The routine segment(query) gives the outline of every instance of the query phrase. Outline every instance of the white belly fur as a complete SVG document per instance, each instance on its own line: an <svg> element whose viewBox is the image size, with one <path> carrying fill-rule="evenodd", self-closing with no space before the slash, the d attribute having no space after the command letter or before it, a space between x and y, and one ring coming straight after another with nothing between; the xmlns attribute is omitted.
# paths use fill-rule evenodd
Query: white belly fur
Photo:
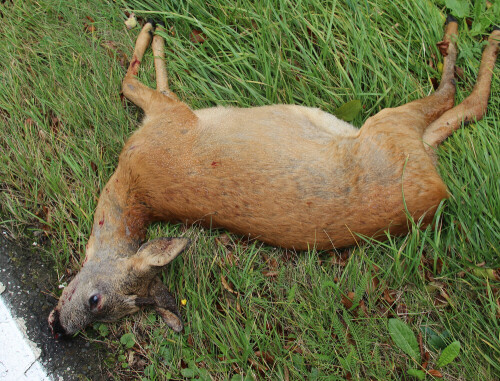
<svg viewBox="0 0 500 381"><path fill-rule="evenodd" d="M350 124L341 120L336 117L317 108L292 105L274 105L251 108L218 107L202 109L193 112L199 117L199 126L209 135L215 134L219 140L228 137L238 140L245 140L259 138L254 134L258 134L262 137L271 135L277 140L285 141L289 139L312 141L319 144L327 144L333 140L338 140L344 137L355 137L360 130Z"/></svg>

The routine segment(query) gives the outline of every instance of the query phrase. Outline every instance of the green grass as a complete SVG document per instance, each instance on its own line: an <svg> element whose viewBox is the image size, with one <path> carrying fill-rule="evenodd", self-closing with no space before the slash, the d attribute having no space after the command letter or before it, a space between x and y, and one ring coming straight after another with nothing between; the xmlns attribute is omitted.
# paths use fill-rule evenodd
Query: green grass
<svg viewBox="0 0 500 381"><path fill-rule="evenodd" d="M120 84L125 72L121 51L130 57L138 29L124 29L124 9L164 19L168 25L166 57L171 89L194 109L215 105L253 106L276 103L293 103L318 107L331 113L350 100L359 99L364 107L353 123L358 126L384 107L395 107L432 92L431 78L440 78L436 67L441 58L434 44L442 39L445 10L442 2L412 1L264 1L236 0L176 2L165 1L89 2L42 0L1 4L0 33L0 174L2 226L18 237L35 237L65 282L65 269L80 267L99 192L114 170L122 144L138 125L141 114L132 104L120 101ZM374 242L342 252L289 252L197 227L160 224L150 227L149 236L188 235L196 244L166 270L164 280L179 299L188 300L182 311L187 327L182 335L175 334L148 312L129 317L118 323L86 329L90 340L103 339L111 350L107 361L115 378L145 378L159 381L167 378L242 379L237 377L277 379L409 379L405 371L416 365L391 341L387 328L388 317L401 317L416 334L425 326L438 332L449 331L452 340L459 340L463 349L456 360L441 370L446 379L487 380L500 377L499 281L477 266L500 268L499 89L498 63L494 73L488 113L484 119L456 132L439 150L439 169L452 195L438 211L436 227L419 230L415 222L410 234L381 243ZM458 63L466 75L460 83L456 101L462 100L473 87L483 44L482 38L495 12L483 12L480 0L468 10L476 23L469 28L461 18ZM153 58L148 50L140 74L141 81L154 86ZM136 345L129 350L118 341L125 332L135 333ZM193 45L189 37L193 28L204 33L206 42ZM423 341L433 367L440 352L429 347L425 335ZM85 31L84 24L95 26L95 32ZM348 294L354 305L346 309ZM57 293L55 283L49 291Z"/></svg>

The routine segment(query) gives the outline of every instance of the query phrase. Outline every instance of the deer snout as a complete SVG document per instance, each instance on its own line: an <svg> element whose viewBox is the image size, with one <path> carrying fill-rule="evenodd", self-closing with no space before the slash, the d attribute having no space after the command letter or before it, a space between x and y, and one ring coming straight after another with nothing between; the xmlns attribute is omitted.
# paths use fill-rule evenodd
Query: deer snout
<svg viewBox="0 0 500 381"><path fill-rule="evenodd" d="M55 309L53 310L52 310L48 318L48 323L53 335L56 340L68 337L68 334L62 325L60 321L60 319L59 310Z"/></svg>

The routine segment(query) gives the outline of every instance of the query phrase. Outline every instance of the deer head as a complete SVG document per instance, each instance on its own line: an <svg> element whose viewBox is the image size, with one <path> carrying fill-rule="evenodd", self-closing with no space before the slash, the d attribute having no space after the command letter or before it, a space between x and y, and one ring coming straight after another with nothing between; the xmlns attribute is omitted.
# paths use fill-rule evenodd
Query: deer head
<svg viewBox="0 0 500 381"><path fill-rule="evenodd" d="M51 313L49 317L49 324L55 337L72 335L95 321L114 321L126 315L136 312L142 307L149 306L154 307L172 329L177 332L181 331L183 327L182 321L173 296L168 291L158 277L158 273L184 250L190 242L186 238L163 238L150 241L142 245L133 256L117 256L109 253L105 256L95 257L86 262L78 274L64 290L57 306Z"/></svg>

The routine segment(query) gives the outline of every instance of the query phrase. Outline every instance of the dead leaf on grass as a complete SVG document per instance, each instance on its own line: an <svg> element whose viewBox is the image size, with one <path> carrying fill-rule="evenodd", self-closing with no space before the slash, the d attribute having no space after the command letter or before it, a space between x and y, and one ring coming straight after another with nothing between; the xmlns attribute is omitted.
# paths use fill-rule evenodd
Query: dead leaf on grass
<svg viewBox="0 0 500 381"><path fill-rule="evenodd" d="M430 352L427 352L427 350L424 354L423 360L426 362L428 362L430 358Z"/></svg>
<svg viewBox="0 0 500 381"><path fill-rule="evenodd" d="M400 304L398 304L396 308L396 312L399 317L403 319L401 320L407 321L408 317L408 309L406 305L407 304L402 303Z"/></svg>
<svg viewBox="0 0 500 381"><path fill-rule="evenodd" d="M45 194L43 189L41 188L40 188L37 193L37 200L40 204L44 199Z"/></svg>
<svg viewBox="0 0 500 381"><path fill-rule="evenodd" d="M428 62L429 67L434 69L435 67L434 62L436 61L436 57L434 53L432 53Z"/></svg>
<svg viewBox="0 0 500 381"><path fill-rule="evenodd" d="M352 308L353 304L353 300L355 296L355 293L351 291L352 292L348 292L347 296L343 295L342 294L341 302L346 309L348 309Z"/></svg>
<svg viewBox="0 0 500 381"><path fill-rule="evenodd" d="M437 295L436 295L433 301L433 305L436 307L445 307L448 305L448 301L442 296L439 294Z"/></svg>
<svg viewBox="0 0 500 381"><path fill-rule="evenodd" d="M121 50L120 50L115 42L111 41L105 41L101 43L101 45L107 52L110 57L114 57L116 53L116 56L117 60L120 65L121 66L125 68L128 66L128 58L126 54Z"/></svg>
<svg viewBox="0 0 500 381"><path fill-rule="evenodd" d="M351 252L350 250L344 250L339 253L333 252L332 255L331 260L331 264L338 265L342 267L346 266L350 256Z"/></svg>
<svg viewBox="0 0 500 381"><path fill-rule="evenodd" d="M316 33L312 31L308 26L307 28L307 33L311 39L312 43L316 45L317 43L317 37Z"/></svg>
<svg viewBox="0 0 500 381"><path fill-rule="evenodd" d="M385 289L383 293L384 296L383 297L386 302L390 305L392 305L396 300L396 298L397 292L394 290Z"/></svg>
<svg viewBox="0 0 500 381"><path fill-rule="evenodd" d="M239 293L233 289L233 288L223 275L221 273L221 282L223 286L224 289L234 295L239 295Z"/></svg>
<svg viewBox="0 0 500 381"><path fill-rule="evenodd" d="M266 277L275 277L279 275L279 271L268 271L264 270L266 271L262 271L262 274Z"/></svg>
<svg viewBox="0 0 500 381"><path fill-rule="evenodd" d="M239 299L240 299L239 296L236 300L236 308L237 312L241 315L243 314L242 311L241 305Z"/></svg>
<svg viewBox="0 0 500 381"><path fill-rule="evenodd" d="M359 302L359 306L366 318L367 317L369 316L368 314L368 310L365 304L364 300L362 300Z"/></svg>
<svg viewBox="0 0 500 381"><path fill-rule="evenodd" d="M275 361L274 357L267 352L256 351L255 353L254 351L255 356L260 358L266 363L269 365L273 365Z"/></svg>
<svg viewBox="0 0 500 381"><path fill-rule="evenodd" d="M206 35L201 31L194 29L193 29L190 35L190 39L192 43L197 44L199 43L200 44L204 43L206 40Z"/></svg>
<svg viewBox="0 0 500 381"><path fill-rule="evenodd" d="M215 238L215 242L221 245L226 246L230 246L231 244L231 240L228 234L226 233L224 233Z"/></svg>
<svg viewBox="0 0 500 381"><path fill-rule="evenodd" d="M379 281L378 277L374 276L373 278L372 276L371 282L367 285L366 290L367 294L370 294L376 291L377 290L380 283L380 279Z"/></svg>
<svg viewBox="0 0 500 381"><path fill-rule="evenodd" d="M432 281L434 282L429 282L425 287L427 291L427 292L432 293L445 287L444 283L436 281Z"/></svg>
<svg viewBox="0 0 500 381"><path fill-rule="evenodd" d="M464 70L461 67L455 66L455 77L461 80L464 80L465 76L464 74Z"/></svg>
<svg viewBox="0 0 500 381"><path fill-rule="evenodd" d="M228 251L225 258L227 263L232 266L237 265L238 262L235 256L232 251Z"/></svg>
<svg viewBox="0 0 500 381"><path fill-rule="evenodd" d="M419 333L417 337L419 347L421 358L425 357L424 356L424 352L425 352L423 345L423 341L422 332L419 331Z"/></svg>
<svg viewBox="0 0 500 381"><path fill-rule="evenodd" d="M225 313L225 310L223 306L217 301L216 304L216 310L220 313L222 314Z"/></svg>
<svg viewBox="0 0 500 381"><path fill-rule="evenodd" d="M290 250L286 249L282 252L281 258L283 262L289 262L295 253Z"/></svg>
<svg viewBox="0 0 500 381"><path fill-rule="evenodd" d="M267 264L270 270L277 270L279 265L278 264L278 260L277 262L276 258L270 258L267 262Z"/></svg>
<svg viewBox="0 0 500 381"><path fill-rule="evenodd" d="M248 358L248 362L251 363L249 364L258 370L262 372L264 372L268 371L268 368L256 361L250 358Z"/></svg>
<svg viewBox="0 0 500 381"><path fill-rule="evenodd" d="M84 31L88 33L93 33L97 30L94 24L94 22L95 22L93 18L89 16L86 16L86 19L90 22L88 23L84 23Z"/></svg>
<svg viewBox="0 0 500 381"><path fill-rule="evenodd" d="M303 350L297 345L296 344L292 345L286 345L283 347L284 349L289 351L293 353L302 354L303 354Z"/></svg>
<svg viewBox="0 0 500 381"><path fill-rule="evenodd" d="M30 127L34 126L35 124L34 120L31 118L27 118L25 121L25 126Z"/></svg>
<svg viewBox="0 0 500 381"><path fill-rule="evenodd" d="M50 123L50 127L52 132L57 135L58 131L59 133L60 122L59 118L51 112L49 114Z"/></svg>
<svg viewBox="0 0 500 381"><path fill-rule="evenodd" d="M285 364L284 369L284 381L288 381L290 380L289 371L288 367Z"/></svg>
<svg viewBox="0 0 500 381"><path fill-rule="evenodd" d="M443 289L440 289L440 296L445 300L447 304L450 304L453 308L454 304L452 300L452 299L449 294L445 288L441 288Z"/></svg>
<svg viewBox="0 0 500 381"><path fill-rule="evenodd" d="M440 52L443 56L444 57L446 57L448 54L449 41L441 41L436 44Z"/></svg>
<svg viewBox="0 0 500 381"><path fill-rule="evenodd" d="M95 32L96 32L97 29L96 28L92 23L90 24L84 23L84 31L87 33L91 33L91 34Z"/></svg>
<svg viewBox="0 0 500 381"><path fill-rule="evenodd" d="M39 138L43 141L46 141L48 139L48 135L47 134L44 130L40 129L38 131Z"/></svg>
<svg viewBox="0 0 500 381"><path fill-rule="evenodd" d="M443 262L441 258L438 258L435 265L436 267L436 275L441 273L442 272Z"/></svg>
<svg viewBox="0 0 500 381"><path fill-rule="evenodd" d="M215 242L223 249L225 253L225 257L220 258L219 265L222 267L226 267L227 265L232 266L238 265L238 258L235 256L233 251L231 250L232 246L232 242L229 236L225 233L215 238Z"/></svg>
<svg viewBox="0 0 500 381"><path fill-rule="evenodd" d="M441 372L437 370L433 369L431 369L427 371L430 375L436 378L442 378L443 376Z"/></svg>

